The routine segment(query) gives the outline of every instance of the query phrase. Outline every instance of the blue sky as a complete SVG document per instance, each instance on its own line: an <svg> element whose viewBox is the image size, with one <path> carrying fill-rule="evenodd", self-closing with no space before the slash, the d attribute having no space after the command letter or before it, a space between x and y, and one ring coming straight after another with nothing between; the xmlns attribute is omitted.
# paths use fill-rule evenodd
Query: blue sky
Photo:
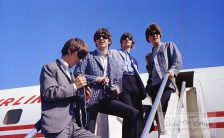
<svg viewBox="0 0 224 138"><path fill-rule="evenodd" d="M146 42L144 33L148 25L154 22L158 23L161 27L163 32L162 41L174 41L182 54L184 64L183 69L197 68L217 66L224 66L224 26L224 8L224 0L169 0L165 1L159 0L95 0L79 0L81 1L70 0L0 0L0 60L1 64L0 71L0 89L5 89L10 88L21 87L39 84L39 76L42 65L54 60L60 56L60 51L66 41L71 38L78 37L84 40L89 46L91 51L95 49L95 45L93 41L93 35L96 30L101 27L107 27L112 35L112 43L111 48L116 49L120 49L119 39L123 32L132 32L136 43L135 47L132 51L132 55L139 61L139 71L142 73L146 72L145 67L145 62L144 58L145 54L151 51L151 45Z"/></svg>

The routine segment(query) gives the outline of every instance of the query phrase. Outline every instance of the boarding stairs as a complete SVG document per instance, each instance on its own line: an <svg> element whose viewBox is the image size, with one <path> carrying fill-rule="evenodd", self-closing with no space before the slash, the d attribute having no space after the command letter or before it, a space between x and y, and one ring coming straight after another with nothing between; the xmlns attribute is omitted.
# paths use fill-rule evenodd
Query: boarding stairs
<svg viewBox="0 0 224 138"><path fill-rule="evenodd" d="M160 100L166 83L168 79L168 73L163 79L163 81L157 95L154 103L150 112L144 129L142 133L141 138L150 138L154 137L167 138L210 138L210 134L209 130L208 119L206 112L205 104L202 91L196 89L193 85L193 72L181 72L177 78L176 83L178 88L176 93L171 94L170 101L169 99L167 111L164 118L161 107ZM154 131L149 134L149 131L153 122L157 124L158 131ZM156 111L157 113L157 117L156 122L155 119Z"/></svg>

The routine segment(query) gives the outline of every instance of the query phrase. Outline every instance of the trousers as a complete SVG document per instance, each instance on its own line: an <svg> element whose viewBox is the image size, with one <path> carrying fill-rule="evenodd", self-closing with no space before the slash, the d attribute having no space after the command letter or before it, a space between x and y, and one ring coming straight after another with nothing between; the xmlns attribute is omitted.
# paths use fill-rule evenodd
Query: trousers
<svg viewBox="0 0 224 138"><path fill-rule="evenodd" d="M87 122L86 129L91 131L93 134L95 131L96 120L98 112L106 114L111 115L117 116L123 118L123 125L124 127L122 129L122 138L137 138L137 121L139 113L140 112L136 109L128 105L117 100L112 100L108 102L101 102L97 104L95 104L91 107L87 109ZM82 121L85 122L85 120Z"/></svg>

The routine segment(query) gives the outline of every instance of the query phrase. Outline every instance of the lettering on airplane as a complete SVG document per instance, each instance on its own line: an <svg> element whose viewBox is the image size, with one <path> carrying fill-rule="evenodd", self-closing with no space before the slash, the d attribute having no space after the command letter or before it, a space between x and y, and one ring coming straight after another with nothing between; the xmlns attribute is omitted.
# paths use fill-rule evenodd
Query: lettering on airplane
<svg viewBox="0 0 224 138"><path fill-rule="evenodd" d="M18 98L14 98L0 99L0 107L5 106L13 106L25 104L32 104L36 103L36 104L41 102L40 96L34 95L30 97L27 97L23 96Z"/></svg>

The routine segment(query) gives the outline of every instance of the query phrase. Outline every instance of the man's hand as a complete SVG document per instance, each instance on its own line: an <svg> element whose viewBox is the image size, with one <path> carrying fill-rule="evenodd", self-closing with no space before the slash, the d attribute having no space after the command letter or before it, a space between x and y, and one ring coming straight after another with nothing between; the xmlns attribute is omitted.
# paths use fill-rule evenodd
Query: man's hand
<svg viewBox="0 0 224 138"><path fill-rule="evenodd" d="M90 87L86 87L86 92L85 90L86 96L86 101L88 101L92 95L92 91Z"/></svg>
<svg viewBox="0 0 224 138"><path fill-rule="evenodd" d="M110 80L109 80L108 76L104 77L97 77L96 79L96 83L99 83L103 85L108 85Z"/></svg>
<svg viewBox="0 0 224 138"><path fill-rule="evenodd" d="M87 81L85 77L85 76L80 75L75 79L74 84L76 85L77 89L79 89L85 87L87 85Z"/></svg>
<svg viewBox="0 0 224 138"><path fill-rule="evenodd" d="M174 73L172 72L168 72L169 74L168 78L170 79L174 78Z"/></svg>
<svg viewBox="0 0 224 138"><path fill-rule="evenodd" d="M150 65L150 53L148 53L145 57L145 58L147 65Z"/></svg>

